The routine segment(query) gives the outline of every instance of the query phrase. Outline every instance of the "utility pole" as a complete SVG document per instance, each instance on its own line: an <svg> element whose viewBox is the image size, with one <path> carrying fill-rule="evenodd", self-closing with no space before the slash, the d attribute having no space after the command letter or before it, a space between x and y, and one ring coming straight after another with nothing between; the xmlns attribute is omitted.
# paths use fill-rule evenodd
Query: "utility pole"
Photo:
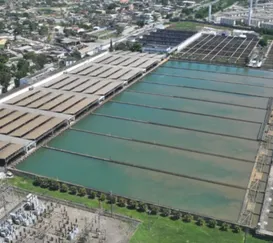
<svg viewBox="0 0 273 243"><path fill-rule="evenodd" d="M111 205L111 218L113 215L113 196L112 191L110 191L110 195Z"/></svg>

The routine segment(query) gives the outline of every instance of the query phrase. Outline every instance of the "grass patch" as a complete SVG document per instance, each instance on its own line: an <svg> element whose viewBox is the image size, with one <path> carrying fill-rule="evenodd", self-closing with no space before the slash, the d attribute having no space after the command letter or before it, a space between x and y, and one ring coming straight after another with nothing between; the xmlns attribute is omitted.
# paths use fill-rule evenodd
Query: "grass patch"
<svg viewBox="0 0 273 243"><path fill-rule="evenodd" d="M113 211L116 213L128 216L142 221L130 242L133 243L202 243L206 242L213 243L244 243L244 233L234 233L230 230L226 232L221 231L217 228L212 229L205 226L197 226L194 222L186 223L181 220L174 221L167 217L163 217L156 215L154 216L138 212L135 210L130 210L126 208L121 208L113 204ZM15 177L8 180L10 184L20 188L32 191L32 192L50 196L61 199L83 204L89 207L95 208L99 207L99 203L97 199L91 199L57 191L52 191L35 186L32 184L32 180L20 177ZM248 235L246 243L262 243L268 241L260 240ZM101 202L103 208L110 211L110 205L105 202Z"/></svg>

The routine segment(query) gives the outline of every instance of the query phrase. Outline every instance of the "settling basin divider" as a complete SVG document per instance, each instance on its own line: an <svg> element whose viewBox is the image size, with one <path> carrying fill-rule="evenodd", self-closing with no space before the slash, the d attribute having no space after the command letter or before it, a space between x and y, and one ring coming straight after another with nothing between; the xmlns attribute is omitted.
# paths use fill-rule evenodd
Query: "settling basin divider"
<svg viewBox="0 0 273 243"><path fill-rule="evenodd" d="M181 96L174 95L170 95L154 93L146 92L142 91L132 90L129 89L124 91L125 92L130 92L135 93L146 94L150 95L166 97L171 98L179 99L183 99L197 101L205 102L210 103L220 104L233 106L237 107L248 108L253 109L266 110L266 108L259 107L247 106L248 105L235 104L227 102L215 101L203 99L194 98Z"/></svg>
<svg viewBox="0 0 273 243"><path fill-rule="evenodd" d="M152 75L164 76L171 77L185 78L194 80L207 81L219 83L223 83L234 84L238 85L254 87L267 88L273 89L273 86L269 86L261 85L250 84L239 82L222 81L217 80L213 79L196 78L187 76L176 75L172 74L156 73L152 73Z"/></svg>
<svg viewBox="0 0 273 243"><path fill-rule="evenodd" d="M216 135L226 137L234 138L244 140L253 141L257 142L257 140L252 138L242 137L231 135L220 133L211 132L202 130L189 128L185 127L170 125L159 123L148 121L139 120L128 118L123 117L115 116L99 113L92 113L95 115L105 117L122 120L134 122L138 123L154 125L159 126L171 128L173 128L190 131L198 132L208 134Z"/></svg>
<svg viewBox="0 0 273 243"><path fill-rule="evenodd" d="M100 161L117 164L126 166L140 169L147 170L160 173L179 177L198 181L206 182L212 184L216 184L227 187L234 188L242 190L247 190L247 187L240 186L238 185L234 185L227 183L219 182L207 179L200 178L178 173L170 172L153 168L148 167L129 163L111 159L103 158L95 156L85 154L66 150L45 145L44 148L64 153L80 156L82 157L94 159Z"/></svg>
<svg viewBox="0 0 273 243"><path fill-rule="evenodd" d="M180 113L184 113L188 114L197 115L208 117L217 118L227 120L231 120L236 121L249 123L256 124L263 124L260 122L247 120L234 118L222 116L208 114L196 112L187 111L178 109L174 109L170 108L160 107L148 105L132 103L131 102L127 102L111 100L108 102L123 104L134 106L142 107L147 108L160 110L169 111Z"/></svg>
<svg viewBox="0 0 273 243"><path fill-rule="evenodd" d="M201 88L193 87L185 85L170 84L154 82L150 82L142 81L142 83L146 83L150 84L166 86L176 87L190 89L206 91L208 91L220 93L234 94L239 95L251 97L260 98L270 98L267 96L263 96L259 95L249 94L237 92L226 91L220 90L211 89Z"/></svg>
<svg viewBox="0 0 273 243"><path fill-rule="evenodd" d="M151 142L143 140L138 140L138 139L122 137L109 134L100 133L96 132L90 131L74 128L70 128L68 129L73 130L78 132L87 133L100 136L109 137L116 139L127 141L130 141L144 144L153 145L160 147L174 149L188 152L206 155L223 158L227 159L236 160L242 162L250 163L254 163L254 161L243 159L238 158L229 156L226 156L218 154L206 152L202 152L197 150L190 149L186 149L182 147L173 146L169 145L162 144L154 142Z"/></svg>
<svg viewBox="0 0 273 243"><path fill-rule="evenodd" d="M265 116L265 117L261 125L257 136L257 140L260 141L262 140L263 135L265 132L266 126L268 123L270 118L273 101L273 99L271 96L268 100L267 106L267 110Z"/></svg>
<svg viewBox="0 0 273 243"><path fill-rule="evenodd" d="M233 73L221 72L213 71L209 70L211 71L202 70L194 68L195 69L190 68L176 67L164 66L164 68L174 69L189 70L201 72L205 72L209 73L207 72L213 73L222 74L237 76L247 77L260 78L265 79L272 80L272 78L263 76L246 75L242 74ZM170 61L175 61L184 62L184 63L188 61L186 60L182 60L170 59ZM226 65L224 62L223 65L220 66L224 66ZM199 64L201 63L197 63L195 64ZM214 63L213 65L215 65Z"/></svg>

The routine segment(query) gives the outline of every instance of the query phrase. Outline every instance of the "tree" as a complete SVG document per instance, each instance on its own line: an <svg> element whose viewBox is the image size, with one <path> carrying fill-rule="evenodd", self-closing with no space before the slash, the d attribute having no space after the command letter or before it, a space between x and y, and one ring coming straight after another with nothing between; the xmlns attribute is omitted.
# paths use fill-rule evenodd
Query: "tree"
<svg viewBox="0 0 273 243"><path fill-rule="evenodd" d="M0 71L0 84L2 87L2 91L3 93L7 92L7 88L8 88L10 82L11 76L10 72L4 71Z"/></svg>
<svg viewBox="0 0 273 243"><path fill-rule="evenodd" d="M86 195L86 189L84 188L79 188L78 193L78 195L82 197Z"/></svg>
<svg viewBox="0 0 273 243"><path fill-rule="evenodd" d="M47 58L45 54L40 54L38 55L37 55L35 59L35 63L38 69L42 69L47 62Z"/></svg>
<svg viewBox="0 0 273 243"><path fill-rule="evenodd" d="M235 225L233 229L233 232L236 233L240 233L241 232L241 228L237 225Z"/></svg>
<svg viewBox="0 0 273 243"><path fill-rule="evenodd" d="M173 210L171 219L174 220L179 220L181 217L181 213L178 211L174 211Z"/></svg>
<svg viewBox="0 0 273 243"><path fill-rule="evenodd" d="M101 201L105 201L106 197L105 194L101 193L99 200Z"/></svg>
<svg viewBox="0 0 273 243"><path fill-rule="evenodd" d="M141 52L142 50L142 45L138 42L136 42L131 46L130 51L135 52Z"/></svg>
<svg viewBox="0 0 273 243"><path fill-rule="evenodd" d="M197 220L197 225L202 226L206 223L205 222L203 218L199 217Z"/></svg>
<svg viewBox="0 0 273 243"><path fill-rule="evenodd" d="M33 180L33 185L36 186L40 186L42 181L40 177L35 177L34 182Z"/></svg>
<svg viewBox="0 0 273 243"><path fill-rule="evenodd" d="M41 185L39 185L43 188L48 188L50 184L49 182L51 182L46 178L42 178L41 181Z"/></svg>
<svg viewBox="0 0 273 243"><path fill-rule="evenodd" d="M66 193L64 192L68 192L68 186L65 184L61 184L60 189L60 191Z"/></svg>
<svg viewBox="0 0 273 243"><path fill-rule="evenodd" d="M109 52L113 52L114 51L112 39L111 38L110 43Z"/></svg>
<svg viewBox="0 0 273 243"><path fill-rule="evenodd" d="M71 186L70 189L70 194L75 195L76 195L77 192L77 188L75 186Z"/></svg>
<svg viewBox="0 0 273 243"><path fill-rule="evenodd" d="M77 60L81 59L81 53L77 50L75 49L71 54L71 56L77 59Z"/></svg>
<svg viewBox="0 0 273 243"><path fill-rule="evenodd" d="M159 211L159 208L156 206L152 206L154 205L150 206L150 214L155 215L157 215Z"/></svg>
<svg viewBox="0 0 273 243"><path fill-rule="evenodd" d="M127 204L127 208L130 209L135 209L137 205L136 201L132 200L128 200Z"/></svg>
<svg viewBox="0 0 273 243"><path fill-rule="evenodd" d="M121 35L125 28L126 27L119 25L117 25L115 26L116 32L118 36Z"/></svg>
<svg viewBox="0 0 273 243"><path fill-rule="evenodd" d="M39 35L46 36L47 36L49 31L47 26L43 26L45 25L41 26L41 27L38 32L39 32Z"/></svg>
<svg viewBox="0 0 273 243"><path fill-rule="evenodd" d="M139 202L138 205L138 211L141 212L146 212L147 210L147 205L145 203Z"/></svg>
<svg viewBox="0 0 273 243"><path fill-rule="evenodd" d="M259 45L263 47L267 46L268 40L266 37L263 37L263 38L259 40Z"/></svg>
<svg viewBox="0 0 273 243"><path fill-rule="evenodd" d="M118 206L121 207L125 207L126 206L125 201L123 198L118 198Z"/></svg>
<svg viewBox="0 0 273 243"><path fill-rule="evenodd" d="M183 221L186 222L191 222L193 218L194 217L190 214L185 214L183 217Z"/></svg>
<svg viewBox="0 0 273 243"><path fill-rule="evenodd" d="M223 223L220 228L220 230L225 231L227 231L229 227L230 226L226 223Z"/></svg>
<svg viewBox="0 0 273 243"><path fill-rule="evenodd" d="M139 22L138 20L136 24L141 28L144 27L145 23L143 20L139 20Z"/></svg>
<svg viewBox="0 0 273 243"><path fill-rule="evenodd" d="M90 200L91 199L95 199L96 198L96 194L93 190L89 195Z"/></svg>
<svg viewBox="0 0 273 243"><path fill-rule="evenodd" d="M50 6L52 5L52 0L46 0L46 4Z"/></svg>
<svg viewBox="0 0 273 243"><path fill-rule="evenodd" d="M216 221L212 219L208 221L208 226L211 228L215 228L216 226Z"/></svg>
<svg viewBox="0 0 273 243"><path fill-rule="evenodd" d="M170 210L166 208L162 208L161 211L161 216L166 217L170 215Z"/></svg>
<svg viewBox="0 0 273 243"><path fill-rule="evenodd" d="M60 186L60 183L54 180L50 180L49 183L49 189L55 191L59 190Z"/></svg>

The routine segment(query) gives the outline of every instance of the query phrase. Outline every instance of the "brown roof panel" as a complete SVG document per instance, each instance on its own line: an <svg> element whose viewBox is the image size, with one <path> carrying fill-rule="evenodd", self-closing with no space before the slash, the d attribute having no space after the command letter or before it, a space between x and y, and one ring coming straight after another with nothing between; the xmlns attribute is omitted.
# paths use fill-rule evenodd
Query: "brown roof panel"
<svg viewBox="0 0 273 243"><path fill-rule="evenodd" d="M7 125L0 129L0 134L7 134L11 132L32 120L39 115L35 114L26 114L26 115L22 117Z"/></svg>
<svg viewBox="0 0 273 243"><path fill-rule="evenodd" d="M143 57L133 63L129 65L131 66L129 67L138 67L149 60L151 59L144 57Z"/></svg>
<svg viewBox="0 0 273 243"><path fill-rule="evenodd" d="M84 65L79 67L69 72L69 73L73 74L77 74L86 69L92 66L90 65L92 64L86 64Z"/></svg>
<svg viewBox="0 0 273 243"><path fill-rule="evenodd" d="M78 77L78 79L71 83L63 87L62 90L66 90L69 91L78 86L87 81L89 79L86 77Z"/></svg>
<svg viewBox="0 0 273 243"><path fill-rule="evenodd" d="M84 90L97 83L101 80L100 79L92 77L93 78L88 79L90 80L88 81L87 82L82 84L77 87L76 87L71 91L76 92L82 92Z"/></svg>
<svg viewBox="0 0 273 243"><path fill-rule="evenodd" d="M15 104L20 101L29 97L32 95L33 95L38 92L40 91L36 90L31 90L33 91L28 91L11 99L5 102L7 104Z"/></svg>
<svg viewBox="0 0 273 243"><path fill-rule="evenodd" d="M117 88L123 85L123 82L115 82L111 83L99 90L94 94L101 95L105 95L110 92L111 92Z"/></svg>
<svg viewBox="0 0 273 243"><path fill-rule="evenodd" d="M36 129L24 136L24 139L27 139L34 140L38 138L42 135L46 133L52 129L56 126L65 121L66 120L58 118L54 118L52 119L40 126L36 128Z"/></svg>
<svg viewBox="0 0 273 243"><path fill-rule="evenodd" d="M123 62L124 62L130 58L129 56L121 56L120 58L110 63L112 65L118 65L122 63Z"/></svg>
<svg viewBox="0 0 273 243"><path fill-rule="evenodd" d="M29 108L37 108L41 106L46 103L47 103L52 100L56 98L62 94L49 93L48 95L28 105Z"/></svg>
<svg viewBox="0 0 273 243"><path fill-rule="evenodd" d="M105 72L100 74L99 77L102 78L106 78L113 74L117 72L122 68L119 67L112 67L112 68Z"/></svg>
<svg viewBox="0 0 273 243"><path fill-rule="evenodd" d="M79 97L75 96L76 97L73 97L64 102L57 106L52 109L51 111L56 112L62 112L67 109L69 108L80 101L84 99L83 97Z"/></svg>
<svg viewBox="0 0 273 243"><path fill-rule="evenodd" d="M110 83L112 82L109 80L104 80L102 81L101 81L98 83L83 91L83 93L89 93L91 94L96 92L97 91Z"/></svg>
<svg viewBox="0 0 273 243"><path fill-rule="evenodd" d="M116 56L111 56L111 57L101 62L101 63L106 64L108 64L118 59L120 57L118 56L114 55Z"/></svg>
<svg viewBox="0 0 273 243"><path fill-rule="evenodd" d="M9 144L8 142L0 141L0 150Z"/></svg>
<svg viewBox="0 0 273 243"><path fill-rule="evenodd" d="M16 130L10 134L9 134L10 136L21 137L26 134L30 132L37 127L41 126L44 123L50 119L52 118L50 117L44 116L40 116L35 119Z"/></svg>
<svg viewBox="0 0 273 243"><path fill-rule="evenodd" d="M8 124L17 119L25 114L25 113L20 112L18 111L14 111L16 112L12 113L9 115L0 120L0 128Z"/></svg>
<svg viewBox="0 0 273 243"><path fill-rule="evenodd" d="M14 112L14 110L4 109L3 108L0 112L0 118L2 118L8 115L13 112Z"/></svg>
<svg viewBox="0 0 273 243"><path fill-rule="evenodd" d="M10 144L1 150L0 151L0 159L6 159L16 153L24 147L24 146L17 144Z"/></svg>
<svg viewBox="0 0 273 243"><path fill-rule="evenodd" d="M40 107L39 108L39 109L46 110L50 110L56 106L62 103L63 102L64 102L70 98L74 96L71 95L62 95L53 100L47 103Z"/></svg>
<svg viewBox="0 0 273 243"><path fill-rule="evenodd" d="M35 94L30 97L23 100L17 103L16 104L16 105L21 106L26 106L31 103L36 101L37 100L45 96L46 96L47 93L43 92L39 92Z"/></svg>
<svg viewBox="0 0 273 243"><path fill-rule="evenodd" d="M127 68L123 68L121 69L117 72L113 74L110 76L108 77L112 79L117 79L122 76L129 72L131 69Z"/></svg>
<svg viewBox="0 0 273 243"><path fill-rule="evenodd" d="M45 87L49 87L62 81L70 77L67 75L62 75L60 76L59 77L52 80L53 81L48 82L44 85L42 86Z"/></svg>
<svg viewBox="0 0 273 243"><path fill-rule="evenodd" d="M81 101L75 105L64 111L65 114L69 114L73 115L75 114L86 107L92 104L98 100L98 97L96 96L95 95L93 99L91 98L87 98Z"/></svg>
<svg viewBox="0 0 273 243"><path fill-rule="evenodd" d="M59 82L56 84L49 86L49 88L56 89L60 89L66 85L71 83L78 79L78 77L74 76L72 76L68 78L60 82Z"/></svg>
<svg viewBox="0 0 273 243"><path fill-rule="evenodd" d="M98 65L94 65L92 66L91 66L88 68L84 70L77 74L82 75L86 75L102 67L103 66Z"/></svg>

